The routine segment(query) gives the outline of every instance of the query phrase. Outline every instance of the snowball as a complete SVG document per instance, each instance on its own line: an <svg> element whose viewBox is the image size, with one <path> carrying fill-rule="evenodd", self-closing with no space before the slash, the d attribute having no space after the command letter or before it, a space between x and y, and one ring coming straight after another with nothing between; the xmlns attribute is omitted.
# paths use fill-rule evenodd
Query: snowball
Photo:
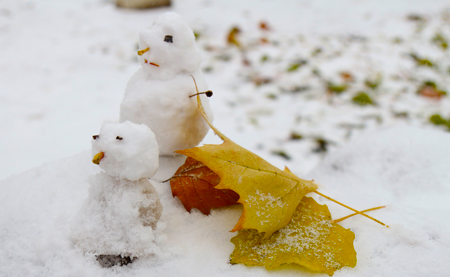
<svg viewBox="0 0 450 277"><path fill-rule="evenodd" d="M201 62L200 51L195 42L195 37L193 32L186 23L184 23L180 16L173 12L167 12L159 17L150 28L142 30L139 37L139 43L140 51L149 48L149 50L138 57L140 63L145 71L154 78L161 79L170 79L176 74L184 72L191 73L197 70Z"/></svg>
<svg viewBox="0 0 450 277"><path fill-rule="evenodd" d="M89 195L76 217L72 229L72 239L83 251L106 255L118 255L134 257L138 257L154 253L157 248L154 242L156 224L162 213L162 206L155 189L149 181L144 178L137 181L132 181L125 179L118 179L110 176L105 173L100 173L91 177L89 181Z"/></svg>
<svg viewBox="0 0 450 277"><path fill-rule="evenodd" d="M94 137L92 144L92 152L93 156L103 151L104 156L100 161L99 166L109 175L120 178L125 178L129 180L137 180L143 178L151 178L156 172L159 165L159 155L158 146L153 132L146 125L140 125L129 122L122 123L109 123L103 125L99 135Z"/></svg>

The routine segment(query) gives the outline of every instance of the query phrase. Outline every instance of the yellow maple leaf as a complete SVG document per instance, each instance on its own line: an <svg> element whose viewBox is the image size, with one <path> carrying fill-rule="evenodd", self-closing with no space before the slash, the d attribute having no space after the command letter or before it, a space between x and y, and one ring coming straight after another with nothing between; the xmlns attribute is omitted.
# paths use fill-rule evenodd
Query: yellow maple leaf
<svg viewBox="0 0 450 277"><path fill-rule="evenodd" d="M355 212L388 227L383 223L359 211L341 203L317 191L317 185L312 181L301 179L290 172L287 168L283 172L257 155L234 143L211 124L205 112L199 94L213 95L211 91L199 93L194 77L193 78L197 90L197 94L198 110L211 128L224 142L219 145L206 145L183 150L175 151L202 163L220 177L220 183L213 188L221 190L228 189L240 194L237 202L243 205L243 212L232 232L244 229L255 229L264 235L262 239L266 239L273 233L288 224L302 198L309 192L314 192L326 198Z"/></svg>
<svg viewBox="0 0 450 277"><path fill-rule="evenodd" d="M223 141L221 145L208 145L182 150L176 152L192 158L204 164L220 177L220 183L214 188L219 189L229 189L235 191L240 197L238 201L244 207L242 215L232 231L238 231L244 229L255 229L259 232L264 233L264 238L268 237L273 233L288 224L293 214L304 195L317 189L317 185L312 181L303 180L287 171L282 171L255 154L236 144L221 133L208 121L198 94L197 97L199 110L210 126Z"/></svg>
<svg viewBox="0 0 450 277"><path fill-rule="evenodd" d="M331 215L326 205L320 205L312 198L308 197L304 197L297 208L290 223L265 240L261 241L264 235L254 230L242 230L230 241L236 246L230 257L231 264L241 263L248 266L263 266L269 270L274 269L284 264L294 263L305 267L313 271L326 273L332 275L337 270L344 266L356 267L356 253L353 246L355 236L353 232L331 221Z"/></svg>

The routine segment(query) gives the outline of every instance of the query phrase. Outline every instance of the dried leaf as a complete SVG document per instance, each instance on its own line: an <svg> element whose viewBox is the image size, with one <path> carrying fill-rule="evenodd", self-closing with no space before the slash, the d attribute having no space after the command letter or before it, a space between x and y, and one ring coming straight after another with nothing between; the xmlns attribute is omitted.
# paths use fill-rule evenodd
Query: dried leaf
<svg viewBox="0 0 450 277"><path fill-rule="evenodd" d="M243 213L232 231L238 231L244 229L255 229L264 234L264 237L268 237L274 232L287 225L302 198L305 194L316 190L317 186L314 182L301 179L286 171L282 171L255 154L236 144L221 133L208 121L199 97L197 97L199 110L210 126L224 142L219 145L206 145L176 152L187 156L199 161L208 167L220 177L220 183L214 188L219 189L231 189L240 195L238 202L243 205Z"/></svg>
<svg viewBox="0 0 450 277"><path fill-rule="evenodd" d="M190 212L192 208L198 208L204 215L209 215L211 208L215 208L219 207L228 206L236 203L240 196L231 190L221 190L214 188L220 181L220 177L207 167L201 163L193 159L188 157L185 162L177 171L170 181L173 197L177 196L180 200L187 211Z"/></svg>
<svg viewBox="0 0 450 277"><path fill-rule="evenodd" d="M423 66L430 67L434 67L434 65L430 60L420 57L416 54L414 53L410 53L409 56L415 61L417 66Z"/></svg>
<svg viewBox="0 0 450 277"><path fill-rule="evenodd" d="M300 61L293 63L288 67L287 72L291 72L296 71L304 65L305 65L309 62L306 60L300 60Z"/></svg>
<svg viewBox="0 0 450 277"><path fill-rule="evenodd" d="M433 37L432 42L435 44L440 47L444 50L446 50L448 47L448 42L447 40L442 34L438 33Z"/></svg>
<svg viewBox="0 0 450 277"><path fill-rule="evenodd" d="M266 22L262 21L259 23L259 26L261 30L269 31L270 29L270 28Z"/></svg>
<svg viewBox="0 0 450 277"><path fill-rule="evenodd" d="M269 40L267 38L263 37L261 38L260 39L260 43L263 44L268 44L269 42Z"/></svg>
<svg viewBox="0 0 450 277"><path fill-rule="evenodd" d="M445 119L439 114L434 114L429 118L430 122L436 125L442 125L447 126L448 130L450 130L450 119Z"/></svg>
<svg viewBox="0 0 450 277"><path fill-rule="evenodd" d="M283 158L287 160L291 160L292 159L290 155L289 155L283 150L274 150L270 152L274 155L276 155Z"/></svg>
<svg viewBox="0 0 450 277"><path fill-rule="evenodd" d="M265 54L265 55L262 56L260 60L261 62L262 63L267 62L269 60L269 56Z"/></svg>
<svg viewBox="0 0 450 277"><path fill-rule="evenodd" d="M300 134L295 132L291 132L290 136L290 140L302 140L304 138L303 135Z"/></svg>
<svg viewBox="0 0 450 277"><path fill-rule="evenodd" d="M241 32L239 28L237 27L233 27L230 31L228 35L227 41L229 44L233 44L239 47L241 46L241 45L237 38L238 34Z"/></svg>
<svg viewBox="0 0 450 277"><path fill-rule="evenodd" d="M312 56L314 57L317 56L323 52L323 49L320 47L315 48L312 52L311 55Z"/></svg>
<svg viewBox="0 0 450 277"><path fill-rule="evenodd" d="M425 81L422 85L418 90L417 93L425 97L439 100L442 96L446 96L447 94L445 91L439 90L436 84L432 81Z"/></svg>
<svg viewBox="0 0 450 277"><path fill-rule="evenodd" d="M421 15L417 14L410 14L407 16L407 20L412 21L418 21L422 22L426 21L426 18Z"/></svg>
<svg viewBox="0 0 450 277"><path fill-rule="evenodd" d="M346 82L353 82L355 81L354 77L351 73L347 72L341 72L340 75L342 79Z"/></svg>
<svg viewBox="0 0 450 277"><path fill-rule="evenodd" d="M335 94L339 94L347 90L348 87L347 84L341 84L343 85L336 84L329 82L327 84L327 92L331 94L333 93Z"/></svg>
<svg viewBox="0 0 450 277"><path fill-rule="evenodd" d="M442 117L442 116L438 114L435 114L430 117L430 122L431 122L436 125L448 125L449 123L448 121L443 118Z"/></svg>
<svg viewBox="0 0 450 277"><path fill-rule="evenodd" d="M360 92L352 98L352 102L358 105L364 106L365 105L374 105L374 104L371 98L364 92Z"/></svg>
<svg viewBox="0 0 450 277"><path fill-rule="evenodd" d="M284 264L294 263L305 267L313 271L326 273L332 276L336 270L344 266L356 267L356 253L353 246L355 236L353 232L331 221L331 216L326 205L320 205L312 198L304 197L295 212L291 222L286 226L275 233L267 239L262 241L264 234L259 233L255 230L242 230L230 241L236 246L230 257L231 264L241 263L247 266L263 266L269 270L274 269Z"/></svg>
<svg viewBox="0 0 450 277"><path fill-rule="evenodd" d="M314 153L324 153L328 151L328 149L330 142L325 139L319 138L317 138L316 140L315 138L316 146L313 150Z"/></svg>
<svg viewBox="0 0 450 277"><path fill-rule="evenodd" d="M264 84L268 84L272 82L273 82L271 78L267 77L260 76L256 75L258 76L253 76L251 79L252 82L257 86L263 85Z"/></svg>

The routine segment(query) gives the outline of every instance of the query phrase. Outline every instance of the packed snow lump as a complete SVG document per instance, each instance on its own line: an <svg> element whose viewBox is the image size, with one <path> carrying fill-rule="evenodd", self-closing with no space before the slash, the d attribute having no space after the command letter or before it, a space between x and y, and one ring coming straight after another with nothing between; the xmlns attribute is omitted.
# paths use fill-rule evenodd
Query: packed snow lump
<svg viewBox="0 0 450 277"><path fill-rule="evenodd" d="M90 185L88 195L73 223L72 239L78 247L84 251L102 255L118 255L130 257L138 257L154 253L154 246L155 234L152 230L157 228L157 223L162 213L162 206L155 188L147 179L153 176L158 168L159 153L155 137L152 131L146 125L138 125L127 121L123 123L112 123L106 124L102 127L99 135L94 135L92 143L93 162L99 165L105 171L89 177L88 181Z"/></svg>
<svg viewBox="0 0 450 277"><path fill-rule="evenodd" d="M199 49L196 44L194 33L178 14L171 11L160 16L152 26L140 32L138 58L142 67L132 76L128 83L120 109L120 122L128 120L137 123L146 124L155 132L161 155L173 155L174 151L190 148L199 144L207 133L210 128L197 110L196 97L189 97L197 93L196 84L200 93L207 90L207 85L200 68L201 58ZM212 120L212 112L207 98L202 94L202 101L209 119Z"/></svg>

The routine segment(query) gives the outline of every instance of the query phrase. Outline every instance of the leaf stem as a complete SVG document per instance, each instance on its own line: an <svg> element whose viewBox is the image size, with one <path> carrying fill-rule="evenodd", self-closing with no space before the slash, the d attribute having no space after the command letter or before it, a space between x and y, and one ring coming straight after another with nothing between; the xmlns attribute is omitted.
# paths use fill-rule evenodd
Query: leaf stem
<svg viewBox="0 0 450 277"><path fill-rule="evenodd" d="M347 219L356 215L358 215L358 213L354 213L349 215L338 219L332 220L333 223L337 223ZM385 206L378 206L380 207L376 207L368 209L361 211L361 213L362 213L375 210L387 207Z"/></svg>
<svg viewBox="0 0 450 277"><path fill-rule="evenodd" d="M194 82L197 93L197 97L198 109L200 113L212 130L224 141L232 141L229 139L217 129L215 128L209 120L204 109L199 93L197 85L195 78L194 78L192 74L191 76Z"/></svg>
<svg viewBox="0 0 450 277"><path fill-rule="evenodd" d="M317 191L312 191L319 195L325 198L342 206L353 211L357 214L359 214L368 218L380 224L389 228L389 226L376 219L365 214L364 213L352 208L329 197Z"/></svg>
<svg viewBox="0 0 450 277"><path fill-rule="evenodd" d="M177 177L179 176L173 176L168 179L163 181L161 181L161 183L165 183L171 180L172 178Z"/></svg>

